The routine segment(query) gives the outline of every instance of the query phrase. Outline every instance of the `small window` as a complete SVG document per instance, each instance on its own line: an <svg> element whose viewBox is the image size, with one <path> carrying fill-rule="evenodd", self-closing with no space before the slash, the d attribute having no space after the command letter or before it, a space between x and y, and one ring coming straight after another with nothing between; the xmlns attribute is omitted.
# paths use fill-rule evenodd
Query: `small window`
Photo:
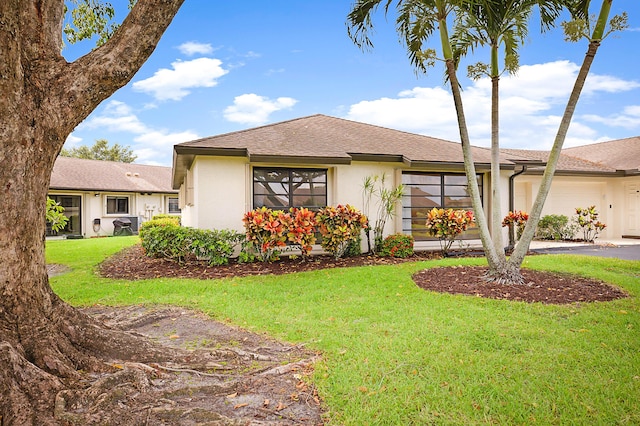
<svg viewBox="0 0 640 426"><path fill-rule="evenodd" d="M171 214L177 214L181 213L181 209L179 207L179 198L177 197L172 197L168 198L168 213Z"/></svg>
<svg viewBox="0 0 640 426"><path fill-rule="evenodd" d="M107 196L107 209L106 213L109 215L129 215L129 197L113 196Z"/></svg>

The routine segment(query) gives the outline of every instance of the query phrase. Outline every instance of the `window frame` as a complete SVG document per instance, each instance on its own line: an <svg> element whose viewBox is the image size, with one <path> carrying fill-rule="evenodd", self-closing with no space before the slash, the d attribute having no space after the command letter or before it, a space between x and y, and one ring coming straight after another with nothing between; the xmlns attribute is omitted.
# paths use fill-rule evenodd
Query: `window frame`
<svg viewBox="0 0 640 426"><path fill-rule="evenodd" d="M405 194L402 198L402 232L406 234L414 236L416 241L430 241L437 240L437 238L419 235L426 232L426 226L419 222L417 223L412 210L425 209L425 218L419 217L418 220L426 222L426 210L433 208L473 210L471 195L462 196L456 193L455 189L467 189L466 173L402 171L402 183L405 188ZM405 176L429 176L439 178L439 183L434 183L416 184L406 183ZM415 196L411 195L411 187L428 187L437 188L438 193L422 196ZM409 200L429 198L435 205L428 207L414 207L412 203L406 204L407 197ZM458 238L462 240L479 239L478 229L474 225ZM481 172L476 174L480 193L481 203L484 209L484 176ZM451 202L457 199L459 200L464 198L468 199L468 203L457 204ZM457 179L450 178L465 178L456 182ZM447 183L448 178L454 182Z"/></svg>
<svg viewBox="0 0 640 426"><path fill-rule="evenodd" d="M105 195L104 210L106 216L129 216L131 209L131 197L127 195ZM117 211L118 204L118 200L123 200L121 199L126 199L126 212ZM116 205L116 212L109 212L109 199L115 199Z"/></svg>
<svg viewBox="0 0 640 426"><path fill-rule="evenodd" d="M328 202L328 188L329 190L328 180L329 170L326 168L312 168L290 167L253 167L251 175L252 183L252 192L251 190L252 205L254 209L264 206L264 203L257 203L257 197L266 196L266 193L256 193L256 184L265 183L256 179L256 172L267 172L287 173L286 182L287 180L287 187L283 194L275 194L279 197L287 197L288 202L286 206L268 206L269 208L281 210L287 210L292 207L300 208L304 207L314 211L326 206ZM295 184L294 173L311 173L313 172L318 173L319 172L324 174L323 178L320 182L314 181L315 184L324 184L324 194L314 195L309 196L313 198L323 198L323 202L320 207L317 203L302 205L295 203L295 193L294 186ZM269 182L277 183L278 181L274 180ZM308 179L303 182L311 182ZM285 180L281 180L281 185Z"/></svg>
<svg viewBox="0 0 640 426"><path fill-rule="evenodd" d="M179 196L172 197L171 195L171 197L167 197L167 203L166 210L167 214L174 214L176 215L181 214L180 202L179 201ZM171 209L172 204L171 200L175 200L175 210Z"/></svg>

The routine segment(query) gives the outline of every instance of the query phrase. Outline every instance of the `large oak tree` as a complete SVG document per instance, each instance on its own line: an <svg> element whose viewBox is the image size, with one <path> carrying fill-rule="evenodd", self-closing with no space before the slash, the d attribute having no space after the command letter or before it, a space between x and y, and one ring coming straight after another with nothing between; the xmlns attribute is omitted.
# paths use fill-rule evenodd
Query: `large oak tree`
<svg viewBox="0 0 640 426"><path fill-rule="evenodd" d="M56 158L70 132L104 100L129 81L153 51L184 0L138 0L118 30L100 47L69 64L61 54L65 0L1 0L0 8L0 252L3 256L0 267L0 424L56 424L51 412L56 392L80 377L81 372L105 368L100 359L116 352L123 354L140 349L143 344L131 341L132 337L105 329L59 299L49 286L44 254L45 206L51 172Z"/></svg>

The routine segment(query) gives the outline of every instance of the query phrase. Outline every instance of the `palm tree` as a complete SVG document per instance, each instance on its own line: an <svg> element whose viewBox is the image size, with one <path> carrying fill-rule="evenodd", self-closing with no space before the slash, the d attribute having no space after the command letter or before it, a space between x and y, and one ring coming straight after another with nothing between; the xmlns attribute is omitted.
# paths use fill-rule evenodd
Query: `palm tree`
<svg viewBox="0 0 640 426"><path fill-rule="evenodd" d="M562 11L562 7L557 1L541 0L508 0L504 1L474 2L459 2L461 12L453 35L454 57L460 57L466 54L468 50L481 46L490 46L490 64L480 63L468 67L468 75L475 80L484 76L491 78L492 83L491 102L491 195L492 204L491 228L494 232L492 236L494 249L499 257L504 257L502 233L500 231L502 218L501 209L500 178L499 113L499 78L505 72L513 75L519 68L518 47L523 46L527 36L529 19L535 6L539 6L541 22L543 30L548 29ZM504 69L501 71L499 58L501 45L504 50Z"/></svg>
<svg viewBox="0 0 640 426"><path fill-rule="evenodd" d="M439 31L443 60L455 105L468 185L480 235L489 267L487 279L508 283L524 283L520 268L531 240L544 203L571 117L588 71L588 65L583 78L581 73L578 77L582 84L577 83L567 108L571 113L565 113L544 177L547 187L542 187L531 213L529 222L512 256L507 260L504 253L500 229L500 210L498 182L499 163L498 81L500 76L498 56L500 44L505 46L505 71L512 72L518 68L517 49L526 37L528 19L534 6L539 6L543 28L551 25L563 7L567 7L582 25L577 25L583 35L590 0L514 0L510 1L476 0L399 0L397 4L398 16L396 20L397 30L407 47L409 59L418 71L426 72L427 67L435 64L436 56L434 49L422 49L437 27ZM482 207L463 106L460 87L457 77L457 66L460 59L468 50L480 45L489 45L491 53L491 66L480 64L471 68L472 74L486 73L492 78L492 156L493 228L496 232L492 239ZM384 10L387 14L393 0L358 0L348 16L349 35L358 47L373 47L367 33L373 28L371 17L381 3L385 3ZM612 0L603 0L603 8L591 40L596 37L596 30L602 37L608 15ZM452 16L454 23L454 35L449 37L448 20Z"/></svg>
<svg viewBox="0 0 640 426"><path fill-rule="evenodd" d="M563 23L567 41L576 42L584 38L589 39L589 45L569 98L547 162L539 190L529 216L529 220L509 260L509 264L520 267L535 233L535 229L540 218L543 206L551 186L552 179L555 172L565 138L582 90L601 41L614 32L623 30L628 27L627 20L627 14L616 15L608 21L613 0L602 0L600 11L591 32L592 24L588 15L590 0L579 0L571 2L570 10L574 19L569 22Z"/></svg>

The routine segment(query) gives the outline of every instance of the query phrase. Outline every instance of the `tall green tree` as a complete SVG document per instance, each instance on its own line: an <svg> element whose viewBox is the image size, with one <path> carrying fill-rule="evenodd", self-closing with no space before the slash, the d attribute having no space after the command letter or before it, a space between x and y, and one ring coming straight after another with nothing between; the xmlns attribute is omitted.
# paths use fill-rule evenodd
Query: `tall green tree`
<svg viewBox="0 0 640 426"><path fill-rule="evenodd" d="M103 45L70 63L61 55L63 27L67 2L63 0L1 0L0 5L0 165L0 252L4 254L0 267L0 424L56 424L65 420L53 418L55 395L88 372L104 370L105 354L127 354L145 345L132 337L105 328L61 300L49 286L44 254L45 210L49 182L55 160L69 134L104 100L129 81L151 54L184 0L138 0L120 26ZM77 4L93 4L94 0L76 0Z"/></svg>
<svg viewBox="0 0 640 426"><path fill-rule="evenodd" d="M85 145L68 149L63 148L60 153L59 156L108 161L130 163L134 162L137 157L133 152L130 147L122 146L116 143L111 147L106 139L97 139L93 146L89 147Z"/></svg>
<svg viewBox="0 0 640 426"><path fill-rule="evenodd" d="M423 73L439 59L445 63L445 74L450 86L455 106L467 180L481 239L489 267L486 279L507 283L524 283L520 268L534 234L557 164L563 143L591 64L602 39L609 33L605 31L612 0L603 0L594 31L589 33L590 23L588 17L590 0L525 1L463 0L400 0L396 2L397 13L396 26L401 38L406 45L410 62ZM512 72L518 68L517 52L526 34L529 16L533 6L539 7L543 28L551 25L561 8L567 7L574 20L564 25L568 40L576 41L583 37L589 38L589 48L571 94L543 176L543 181L530 215L529 221L511 256L507 259L504 253L499 222L500 214L497 179L499 175L499 121L498 112L499 46L503 45L505 50L505 70ZM471 68L471 75L487 74L492 80L492 196L498 199L493 206L493 236L482 206L466 121L457 70L460 59L476 46L490 46L490 65L478 64ZM368 48L373 46L369 36L373 26L372 16L382 3L386 15L394 0L358 0L348 16L349 35L358 46ZM626 15L612 18L609 24L610 31L622 29L626 24ZM440 55L425 46L437 29L439 37ZM448 29L453 22L453 33Z"/></svg>

